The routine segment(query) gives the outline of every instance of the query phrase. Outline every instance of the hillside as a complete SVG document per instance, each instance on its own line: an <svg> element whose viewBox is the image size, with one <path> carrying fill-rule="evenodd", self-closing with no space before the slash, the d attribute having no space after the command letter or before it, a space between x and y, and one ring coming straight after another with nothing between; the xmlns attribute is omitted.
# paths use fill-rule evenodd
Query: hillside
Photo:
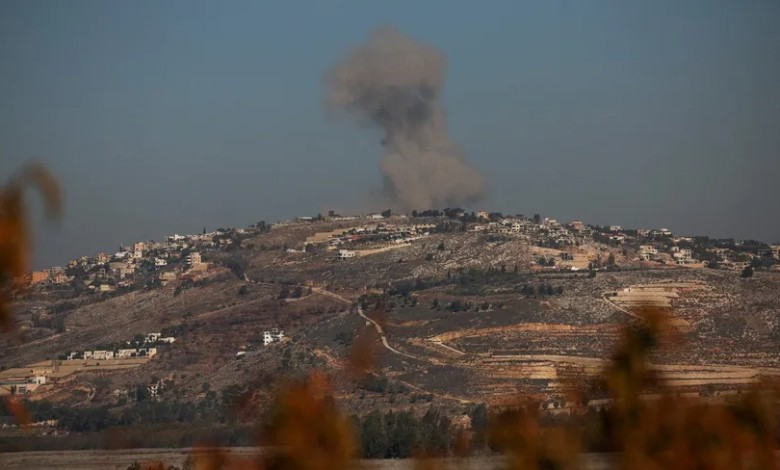
<svg viewBox="0 0 780 470"><path fill-rule="evenodd" d="M141 260L127 288L83 290L78 283L34 287L15 303L19 332L3 337L0 378L7 382L40 375L48 377L27 398L78 408L99 408L116 417L124 416L141 400L195 408L204 421L209 413L221 414L236 396L262 411L267 396L279 381L299 376L311 369L325 370L337 379L334 397L347 411L358 414L378 409L426 410L433 402L455 417L478 403L498 404L521 393L558 406L571 379L599 373L616 342L620 328L636 321L636 308L653 304L668 310L687 347L661 351L653 361L670 386L682 393L725 395L735 393L760 377L780 374L776 351L780 337L780 272L757 262L754 275L742 277L740 269L710 269L694 262L667 263L662 256L647 260L648 245L675 255L692 243L666 235L642 240L635 234L616 241L598 230L584 234L575 229L546 228L525 220L519 230L512 221L492 226L456 219L422 219L410 221L307 221L223 233L190 241L190 246L152 246L151 262L166 254L165 267L151 268ZM128 359L84 358L82 352L131 348L139 352ZM372 369L369 377L356 380L348 373L356 354ZM265 345L263 336L274 328L284 331L283 340ZM145 344L144 336L155 331L171 341ZM102 283L98 273L89 281L91 267L84 270L85 282ZM184 260L197 248L202 264ZM64 360L73 351L78 359Z"/></svg>

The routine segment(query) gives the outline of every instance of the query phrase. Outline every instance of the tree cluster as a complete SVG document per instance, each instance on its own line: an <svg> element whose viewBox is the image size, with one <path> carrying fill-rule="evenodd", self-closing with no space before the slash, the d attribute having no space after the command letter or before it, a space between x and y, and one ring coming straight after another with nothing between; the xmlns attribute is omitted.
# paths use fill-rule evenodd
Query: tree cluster
<svg viewBox="0 0 780 470"><path fill-rule="evenodd" d="M382 415L379 411L374 411L362 418L352 417L359 432L359 440L364 458L371 459L392 458L390 459L408 458L412 456L413 451L420 451L426 455L437 456L447 455L453 447L454 435L450 419L441 411L431 408L422 417L418 418L412 413L407 411L397 412L391 411Z"/></svg>

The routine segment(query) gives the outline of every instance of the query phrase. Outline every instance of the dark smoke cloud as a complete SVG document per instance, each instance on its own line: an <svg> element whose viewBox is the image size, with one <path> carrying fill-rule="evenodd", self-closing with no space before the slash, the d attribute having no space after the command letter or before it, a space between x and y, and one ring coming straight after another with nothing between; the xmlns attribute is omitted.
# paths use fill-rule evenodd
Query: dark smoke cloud
<svg viewBox="0 0 780 470"><path fill-rule="evenodd" d="M384 133L383 145L385 153L380 166L384 179L383 197L394 209L401 210L467 206L484 196L487 184L485 178L466 163L460 150L447 134L444 113L441 106L441 95L446 67L446 59L442 53L429 45L419 43L408 36L391 28L385 27L374 30L370 35L368 42L354 49L346 59L334 65L327 75L325 81L328 92L325 104L327 111L344 111L358 117L373 126L378 126Z"/></svg>

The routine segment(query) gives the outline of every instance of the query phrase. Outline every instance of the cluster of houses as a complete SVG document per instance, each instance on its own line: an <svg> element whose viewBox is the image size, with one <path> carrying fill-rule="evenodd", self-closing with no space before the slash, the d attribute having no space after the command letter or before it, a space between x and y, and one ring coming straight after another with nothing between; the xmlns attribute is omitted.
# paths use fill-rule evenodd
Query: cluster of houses
<svg viewBox="0 0 780 470"><path fill-rule="evenodd" d="M273 328L263 332L263 345L268 346L272 344L281 342L284 338L284 332L277 328ZM254 350L253 346L250 345L243 348L236 352L235 358L240 359L246 356L248 352Z"/></svg>
<svg viewBox="0 0 780 470"><path fill-rule="evenodd" d="M323 233L319 233L306 239L306 245L313 244L326 244L327 250L336 251L337 259L344 260L353 258L363 250L369 250L406 244L410 244L429 235L435 225L429 224L401 224L380 222L382 223L372 223L348 229L344 229Z"/></svg>
<svg viewBox="0 0 780 470"><path fill-rule="evenodd" d="M69 354L60 357L61 360L69 361L82 360L102 360L125 359L140 357L152 357L156 355L158 350L157 346L161 344L170 344L176 341L176 337L162 337L161 333L148 333L141 342L137 341L129 341L125 344L135 347L70 352Z"/></svg>
<svg viewBox="0 0 780 470"><path fill-rule="evenodd" d="M263 332L263 343L265 347L273 343L281 342L284 337L284 333L276 327L271 329Z"/></svg>
<svg viewBox="0 0 780 470"><path fill-rule="evenodd" d="M171 280L169 273L176 277L175 270L167 267L175 262L183 267L185 271L191 272L204 270L208 267L202 260L198 250L231 243L230 238L225 236L226 232L219 230L214 232L185 236L176 234L164 237L164 242L147 241L134 243L130 246L120 246L120 250L110 255L103 253L93 256L84 256L71 260L66 267L55 267L33 272L15 279L15 283L18 287L41 286L53 286L69 284L77 277L82 280L88 289L103 292L108 292L131 285L135 275L140 270L155 270L160 271L159 279L164 282ZM245 229L233 229L238 234L244 233Z"/></svg>

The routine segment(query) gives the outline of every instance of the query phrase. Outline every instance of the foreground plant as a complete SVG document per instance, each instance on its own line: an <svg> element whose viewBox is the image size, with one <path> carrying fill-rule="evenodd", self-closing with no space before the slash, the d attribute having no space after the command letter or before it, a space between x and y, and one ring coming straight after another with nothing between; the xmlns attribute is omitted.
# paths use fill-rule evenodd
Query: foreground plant
<svg viewBox="0 0 780 470"><path fill-rule="evenodd" d="M9 308L5 290L13 280L23 277L30 271L31 245L31 234L24 191L29 185L37 188L42 194L46 215L52 217L59 215L61 208L61 197L59 187L54 177L46 168L39 164L31 164L14 176L6 186L0 189L0 281L3 288L0 292L0 331L7 332L13 328L14 322Z"/></svg>
<svg viewBox="0 0 780 470"><path fill-rule="evenodd" d="M24 190L30 185L38 189L42 194L47 217L59 216L61 208L61 197L59 187L54 177L46 168L39 164L31 164L14 176L6 186L0 189L0 332L7 333L13 329L14 321L7 297L7 291L15 280L24 276L30 271L31 245L31 236ZM11 410L20 425L29 424L30 418L21 401L13 397L7 397L5 406Z"/></svg>

